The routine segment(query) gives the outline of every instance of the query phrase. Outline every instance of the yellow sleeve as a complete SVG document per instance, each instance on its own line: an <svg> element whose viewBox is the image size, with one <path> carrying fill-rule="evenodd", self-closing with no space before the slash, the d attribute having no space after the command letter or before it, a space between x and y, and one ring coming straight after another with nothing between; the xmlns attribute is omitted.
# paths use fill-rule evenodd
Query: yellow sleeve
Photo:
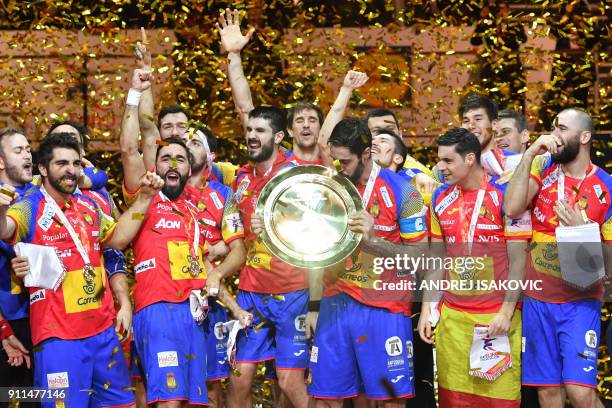
<svg viewBox="0 0 612 408"><path fill-rule="evenodd" d="M238 171L238 166L232 163L228 162L219 162L215 163L221 172L223 180L221 182L225 185L231 188L236 177L237 169Z"/></svg>

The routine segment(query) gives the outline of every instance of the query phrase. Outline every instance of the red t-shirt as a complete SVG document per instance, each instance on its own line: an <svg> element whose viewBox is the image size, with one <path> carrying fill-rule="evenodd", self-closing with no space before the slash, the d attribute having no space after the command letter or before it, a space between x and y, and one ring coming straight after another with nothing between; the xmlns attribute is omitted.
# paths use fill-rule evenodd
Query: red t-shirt
<svg viewBox="0 0 612 408"><path fill-rule="evenodd" d="M452 289L444 292L444 303L453 309L477 313L496 313L501 307L506 291L496 289L492 282L501 283L508 279L508 261L506 240L528 240L531 236L530 225L517 225L506 219L502 209L506 184L496 184L497 177L493 178L487 177L487 181L483 185L484 194L474 229L473 243L471 253L467 245L469 229L479 190L462 191L459 185L443 185L434 191L432 198L431 221L431 237L445 240L446 251L445 266L446 280L464 284L456 290ZM470 290L469 284L482 281L485 285Z"/></svg>
<svg viewBox="0 0 612 408"><path fill-rule="evenodd" d="M89 282L84 278L83 269L85 264L65 226L63 226L39 190L27 196L8 210L7 215L15 222L16 228L12 243L22 242L55 247L67 272L64 280L57 291L38 288L29 288L30 298L30 313L32 337L33 344L37 344L48 338L55 337L66 339L83 339L100 333L112 325L115 314L113 304L113 299L101 257L101 246L112 236L116 224L109 217L105 216L95 202L81 194L75 194L68 203L58 203L66 217L72 225L88 254L91 264L95 269L95 277Z"/></svg>
<svg viewBox="0 0 612 408"><path fill-rule="evenodd" d="M196 230L196 221L201 211L193 202L188 199L186 191L175 200L168 200L160 192L152 201L145 216L141 227L134 241L134 271L136 283L134 293L135 313L145 307L158 302L180 303L188 299L191 290L203 288L206 284L206 273L202 256L207 253L204 239L200 236L197 251L197 261L200 267L200 273L195 277L190 274L190 260L193 256L194 251L193 247ZM128 202L137 194L124 191ZM199 234L202 231L198 222Z"/></svg>

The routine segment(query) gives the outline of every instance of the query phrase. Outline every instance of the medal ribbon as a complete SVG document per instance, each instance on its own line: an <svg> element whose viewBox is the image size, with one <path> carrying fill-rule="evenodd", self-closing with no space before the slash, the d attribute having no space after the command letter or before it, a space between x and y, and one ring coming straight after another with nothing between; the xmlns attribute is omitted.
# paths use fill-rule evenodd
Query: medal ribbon
<svg viewBox="0 0 612 408"><path fill-rule="evenodd" d="M192 252L193 250L192 257L196 257L198 252L197 252L199 245L200 233L200 229L198 223L193 214L190 208L187 209L194 223L194 234L193 241L192 246L193 244ZM170 200L161 192L159 192L161 199L166 202L170 204L174 209L180 213L182 213L171 200ZM188 208L189 204L194 205L185 200L187 206ZM188 236L190 235L188 229Z"/></svg>
<svg viewBox="0 0 612 408"><path fill-rule="evenodd" d="M485 174L480 188L479 188L470 221L467 236L466 238L464 234L464 239L467 238L468 248L469 254L471 254L475 232L476 227L481 207L483 203L486 190L487 179L487 175ZM458 185L457 187L459 190L461 206L460 205L462 222L465 220L463 193Z"/></svg>
<svg viewBox="0 0 612 408"><path fill-rule="evenodd" d="M74 243L79 254L82 258L86 266L89 265L91 266L91 262L87 252L84 247L79 237L76 233L74 229L69 221L57 203L49 194L43 186L41 186L40 190L45 198L46 202L51 206L55 214L67 230Z"/></svg>
<svg viewBox="0 0 612 408"><path fill-rule="evenodd" d="M372 167L371 172L362 197L362 201L364 209L366 209L372 193L374 187L375 181L378 176L380 172L381 167L376 162L372 161Z"/></svg>

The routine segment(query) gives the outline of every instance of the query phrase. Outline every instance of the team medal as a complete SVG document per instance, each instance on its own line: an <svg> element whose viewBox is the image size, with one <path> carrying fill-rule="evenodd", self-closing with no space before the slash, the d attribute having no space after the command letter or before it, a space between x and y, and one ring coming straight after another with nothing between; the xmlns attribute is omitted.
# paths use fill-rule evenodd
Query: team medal
<svg viewBox="0 0 612 408"><path fill-rule="evenodd" d="M83 269L83 274L85 281L89 284L93 283L93 279L94 279L96 273L94 268L91 264L87 263L85 265Z"/></svg>
<svg viewBox="0 0 612 408"><path fill-rule="evenodd" d="M198 262L198 258L197 256L189 255L188 258L189 265L189 270L190 274L194 277L198 276L201 272L201 268Z"/></svg>

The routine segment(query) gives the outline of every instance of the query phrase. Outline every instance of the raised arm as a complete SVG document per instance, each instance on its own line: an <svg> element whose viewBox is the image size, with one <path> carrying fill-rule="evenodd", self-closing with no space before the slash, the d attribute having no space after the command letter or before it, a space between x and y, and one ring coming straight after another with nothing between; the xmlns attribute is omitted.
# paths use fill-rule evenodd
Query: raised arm
<svg viewBox="0 0 612 408"><path fill-rule="evenodd" d="M155 123L154 114L154 105L152 89L152 82L151 86L141 92L139 108L139 125L142 142L142 151L145 168L150 169L155 166L156 143L160 138L159 131ZM141 27L141 41L137 42L136 49L136 58L140 69L146 72L153 72L152 67L152 58L148 43L146 31Z"/></svg>
<svg viewBox="0 0 612 408"><path fill-rule="evenodd" d="M557 147L563 143L555 135L542 135L526 150L510 181L506 191L504 202L504 211L507 216L511 218L517 218L525 211L533 200L538 190L538 184L530 177L532 164L536 156L548 152L552 154L556 153Z"/></svg>
<svg viewBox="0 0 612 408"><path fill-rule="evenodd" d="M342 120L351 97L354 90L365 84L369 79L367 75L361 72L350 70L345 76L342 86L335 101L327 115L321 128L318 142L320 147L327 148L327 142L336 124Z"/></svg>
<svg viewBox="0 0 612 408"><path fill-rule="evenodd" d="M129 191L133 191L137 189L140 183L141 177L146 173L146 168L139 151L139 130L138 109L141 93L151 86L152 77L151 73L140 69L135 69L132 78L131 85L122 120L120 139L121 157L123 168L125 188Z"/></svg>
<svg viewBox="0 0 612 408"><path fill-rule="evenodd" d="M240 117L243 127L246 127L249 112L254 109L254 106L250 89L243 70L240 52L250 40L254 32L254 28L250 28L246 35L242 35L240 28L240 18L238 10L231 10L227 8L224 14L220 15L219 21L216 25L220 35L222 47L228 54L228 76L236 109Z"/></svg>
<svg viewBox="0 0 612 408"><path fill-rule="evenodd" d="M145 215L153 198L162 189L164 182L157 174L147 172L141 179L138 186L139 192L138 196L129 208L120 216L112 236L103 243L106 246L117 249L122 250L133 241L140 228Z"/></svg>

